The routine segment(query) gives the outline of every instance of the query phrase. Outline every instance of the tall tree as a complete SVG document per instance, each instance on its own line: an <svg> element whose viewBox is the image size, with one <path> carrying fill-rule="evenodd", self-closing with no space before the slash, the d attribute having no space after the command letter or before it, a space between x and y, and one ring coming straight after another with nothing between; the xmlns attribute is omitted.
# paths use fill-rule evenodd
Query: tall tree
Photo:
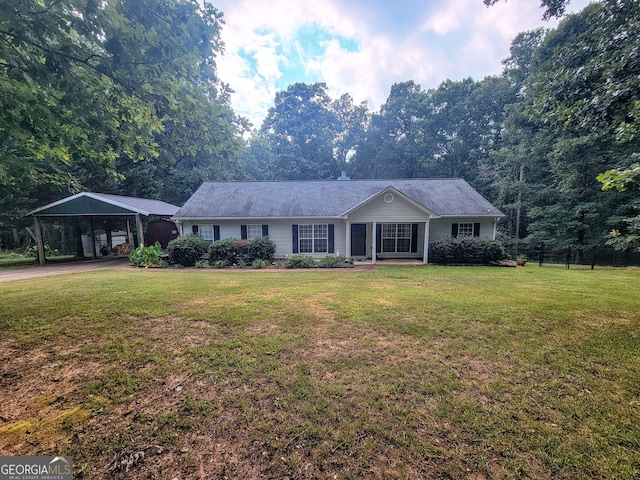
<svg viewBox="0 0 640 480"><path fill-rule="evenodd" d="M255 177L277 179L306 179L335 178L341 170L345 170L354 150L361 140L368 121L368 112L365 104L355 105L350 95L344 95L334 101L328 96L326 83L307 84L297 83L276 94L274 105L269 111L260 130L255 132L242 156L248 174Z"/></svg>
<svg viewBox="0 0 640 480"><path fill-rule="evenodd" d="M636 2L606 2L588 6L580 14L570 15L561 22L557 29L550 32L536 52L533 69L527 80L528 103L525 111L533 118L538 118L558 133L549 162L558 189L564 193L564 203L539 208L539 220L534 227L540 232L546 216L550 222L554 207L574 236L566 235L579 243L600 241L606 233L607 223L603 217L616 217L627 206L611 197L604 197L596 180L598 173L616 166L625 169L631 165L640 146L636 133L639 121L637 114L637 93L640 89L640 56L637 49L637 39L640 34L640 5Z"/></svg>
<svg viewBox="0 0 640 480"><path fill-rule="evenodd" d="M176 158L201 153L230 157L238 145L235 136L235 117L225 102L223 89L215 75L215 57L223 51L220 36L223 15L209 3L192 0L139 0L135 1L47 0L25 2L21 0L3 0L0 4L0 97L3 107L0 111L0 185L4 194L12 197L28 194L30 188L44 184L55 186L66 192L80 188L82 180L73 175L78 169L95 170L118 176L116 161L123 156L133 162L157 159L164 151Z"/></svg>
<svg viewBox="0 0 640 480"><path fill-rule="evenodd" d="M407 178L423 176L425 159L433 153L427 149L434 143L424 135L432 132L425 123L425 92L413 80L392 85L389 96L378 113L373 115L365 137L354 159L353 166L354 175L361 178Z"/></svg>

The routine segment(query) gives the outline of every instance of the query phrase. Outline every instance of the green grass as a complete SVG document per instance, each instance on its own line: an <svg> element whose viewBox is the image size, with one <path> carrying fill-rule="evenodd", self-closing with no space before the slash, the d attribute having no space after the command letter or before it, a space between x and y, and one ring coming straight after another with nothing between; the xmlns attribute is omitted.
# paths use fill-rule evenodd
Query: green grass
<svg viewBox="0 0 640 480"><path fill-rule="evenodd" d="M6 269L21 268L28 266L33 266L38 265L37 258L16 254L0 254L0 270ZM67 262L73 259L73 256L65 255L66 256L47 257L47 261L50 263L60 263Z"/></svg>
<svg viewBox="0 0 640 480"><path fill-rule="evenodd" d="M238 478L534 478L639 478L640 466L640 269L563 270L533 266L517 268L386 266L374 271L328 271L118 270L0 283L0 453L16 455L72 454L77 478ZM145 460L126 471L111 468L116 461L135 451L147 451ZM149 446L161 445L164 452L154 455Z"/></svg>

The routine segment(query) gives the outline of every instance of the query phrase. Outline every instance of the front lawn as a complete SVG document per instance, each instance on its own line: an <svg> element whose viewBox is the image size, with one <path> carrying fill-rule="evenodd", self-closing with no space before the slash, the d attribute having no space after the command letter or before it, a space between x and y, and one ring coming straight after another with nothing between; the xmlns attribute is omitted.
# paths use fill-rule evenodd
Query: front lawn
<svg viewBox="0 0 640 480"><path fill-rule="evenodd" d="M565 270L532 266L521 268L389 266L373 271L232 271L204 269L106 270L0 284L0 455L72 455L75 478L169 479L202 478L380 478L631 478L640 476L640 269Z"/></svg>

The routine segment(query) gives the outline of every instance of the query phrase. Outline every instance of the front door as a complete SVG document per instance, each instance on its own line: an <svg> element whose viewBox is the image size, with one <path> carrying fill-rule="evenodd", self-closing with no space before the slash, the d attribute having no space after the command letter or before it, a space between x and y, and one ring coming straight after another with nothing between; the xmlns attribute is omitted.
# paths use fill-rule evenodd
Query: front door
<svg viewBox="0 0 640 480"><path fill-rule="evenodd" d="M366 224L351 224L351 257L366 257Z"/></svg>

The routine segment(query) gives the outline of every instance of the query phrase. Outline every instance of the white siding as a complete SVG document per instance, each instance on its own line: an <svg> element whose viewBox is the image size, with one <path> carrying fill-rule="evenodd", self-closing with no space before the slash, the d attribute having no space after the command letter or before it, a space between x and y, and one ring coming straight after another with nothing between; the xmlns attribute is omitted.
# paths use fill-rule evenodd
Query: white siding
<svg viewBox="0 0 640 480"><path fill-rule="evenodd" d="M386 203L383 195L363 205L349 214L349 221L353 223L366 223L370 222L385 223L415 223L424 222L428 219L428 214L422 210L406 201L397 194L393 194L394 198L391 203Z"/></svg>
<svg viewBox="0 0 640 480"><path fill-rule="evenodd" d="M236 220L228 221L214 221L210 220L192 221L183 221L183 229L184 233L191 233L193 224L211 224L220 226L220 239L226 239L231 238L236 239L240 239L241 235L241 225L252 224L264 224L268 225L269 233L269 238L275 243L276 247L275 258L284 258L293 254L293 247L292 224L334 224L334 248L335 252L332 254L313 254L314 257L319 258L329 255L337 255L338 251L344 257L346 249L345 245L345 221L336 219L310 219L288 220L262 219L258 220L252 219L253 220L241 221Z"/></svg>
<svg viewBox="0 0 640 480"><path fill-rule="evenodd" d="M493 218L476 218L461 217L457 218L447 218L433 219L430 223L430 242L441 240L451 236L453 223L480 223L480 237L493 238L494 221Z"/></svg>

